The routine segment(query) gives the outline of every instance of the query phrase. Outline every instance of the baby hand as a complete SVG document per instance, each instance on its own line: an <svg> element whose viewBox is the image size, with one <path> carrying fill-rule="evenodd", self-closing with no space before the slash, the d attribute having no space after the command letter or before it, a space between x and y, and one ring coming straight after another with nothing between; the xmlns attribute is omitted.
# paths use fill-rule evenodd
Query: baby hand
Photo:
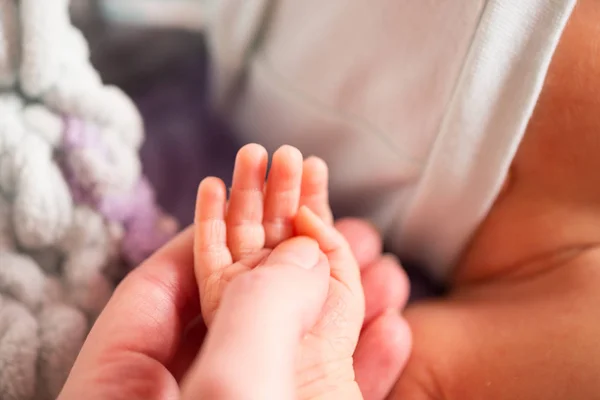
<svg viewBox="0 0 600 400"><path fill-rule="evenodd" d="M305 236L317 242L330 268L329 293L320 319L304 339L299 353L296 378L298 399L357 399L362 397L354 376L353 359L365 313L365 304L359 268L346 239L333 227L327 192L327 169L323 162L312 157L304 161L298 150L290 147L283 147L275 152L266 185L267 153L261 146L249 145L241 150L237 157L229 203L223 182L214 178L204 179L199 188L195 222L195 264L203 316L209 329L227 284L240 275L258 266L276 246L295 236Z"/></svg>

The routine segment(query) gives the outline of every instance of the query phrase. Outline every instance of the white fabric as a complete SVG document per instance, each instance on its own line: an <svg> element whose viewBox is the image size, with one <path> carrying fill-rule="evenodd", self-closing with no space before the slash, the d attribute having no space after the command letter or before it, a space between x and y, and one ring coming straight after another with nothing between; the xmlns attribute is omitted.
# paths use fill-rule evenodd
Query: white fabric
<svg viewBox="0 0 600 400"><path fill-rule="evenodd" d="M283 144L294 144L305 153L319 155L331 165L331 201L345 213L371 218L382 230L393 248L406 258L427 265L437 277L443 280L494 202L538 98L552 55L576 0L455 0L451 1L393 0L302 0L244 1L244 8L236 7L237 0L214 0L219 3L213 21L222 22L208 27L209 41L214 59L214 99L223 112L231 118L248 141L257 141L272 149ZM255 37L240 36L240 21L247 26L259 26L247 22L248 16L263 17L261 28L241 31ZM234 47L237 57L226 57Z"/></svg>
<svg viewBox="0 0 600 400"><path fill-rule="evenodd" d="M391 231L392 243L406 253L413 254L428 265L434 266L434 271L438 277L443 277L466 244L475 229L486 216L503 184L505 177L522 138L542 88L548 67L562 31L575 4L575 0L497 0L488 2L483 14L450 106L446 111L441 127L418 185L406 193L408 206L398 211Z"/></svg>
<svg viewBox="0 0 600 400"><path fill-rule="evenodd" d="M392 247L406 258L429 266L437 277L443 280L495 200L536 103L554 50L576 0L178 0L138 0L127 3L139 7L135 17L120 0L103 0L113 5L112 17L135 22L153 23L153 15L163 15L163 24L174 23L189 28L207 30L213 65L213 98L216 105L233 122L248 141L258 141L273 150L283 144L293 144L307 154L319 155L329 163L331 171L331 198L338 211L370 218L381 228ZM192 28L176 4L206 8ZM150 13L160 3L171 12Z"/></svg>

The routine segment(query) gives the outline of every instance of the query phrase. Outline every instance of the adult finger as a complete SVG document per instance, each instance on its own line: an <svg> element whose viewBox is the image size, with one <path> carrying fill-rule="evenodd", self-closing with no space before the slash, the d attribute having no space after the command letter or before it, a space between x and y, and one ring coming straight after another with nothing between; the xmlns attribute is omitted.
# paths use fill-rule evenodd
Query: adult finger
<svg viewBox="0 0 600 400"><path fill-rule="evenodd" d="M354 357L356 379L365 400L383 400L390 393L407 362L410 353L412 340L410 330L406 322L394 308L387 312L382 313L369 324L362 332Z"/></svg>
<svg viewBox="0 0 600 400"><path fill-rule="evenodd" d="M284 242L273 251L261 266L234 279L228 286L197 363L183 383L182 399L208 398L213 399L293 399L295 390L294 373L296 355L302 336L315 324L327 297L329 273L327 261L316 242L307 238L299 237Z"/></svg>
<svg viewBox="0 0 600 400"><path fill-rule="evenodd" d="M368 323L385 311L391 309L400 310L405 307L409 297L410 291L410 285L408 277L402 268L398 260L393 255L384 255L377 261L371 265L363 269L361 273L361 279L365 296L365 323Z"/></svg>
<svg viewBox="0 0 600 400"><path fill-rule="evenodd" d="M365 220L353 218L345 218L336 222L335 227L344 237L352 250L352 252L361 269L363 269L375 262L381 255L383 246L381 236L373 226Z"/></svg>
<svg viewBox="0 0 600 400"><path fill-rule="evenodd" d="M409 292L409 286L408 279L397 261L392 256L385 256L362 271L361 279L365 294L365 320L354 357L354 362L356 378L365 400L383 400L392 389L396 379L406 363L407 356L411 346L411 335L406 323L400 315L400 310L405 307Z"/></svg>

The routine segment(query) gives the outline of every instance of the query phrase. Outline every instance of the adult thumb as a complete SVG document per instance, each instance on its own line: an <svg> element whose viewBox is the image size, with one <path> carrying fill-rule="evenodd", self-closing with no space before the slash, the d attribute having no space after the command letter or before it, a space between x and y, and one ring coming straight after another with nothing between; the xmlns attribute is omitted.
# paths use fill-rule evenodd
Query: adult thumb
<svg viewBox="0 0 600 400"><path fill-rule="evenodd" d="M240 275L228 284L204 345L199 357L182 385L182 399L204 398L217 399L293 399L295 390L294 371L298 347L303 335L313 326L321 312L327 295L329 283L329 266L326 258L315 241L309 238L299 237L287 241L275 248L264 262L250 272Z"/></svg>

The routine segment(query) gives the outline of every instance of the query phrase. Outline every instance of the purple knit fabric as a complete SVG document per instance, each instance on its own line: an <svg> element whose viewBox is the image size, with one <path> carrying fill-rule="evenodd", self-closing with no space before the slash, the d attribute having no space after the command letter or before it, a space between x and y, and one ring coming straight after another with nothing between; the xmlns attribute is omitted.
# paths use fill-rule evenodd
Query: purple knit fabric
<svg viewBox="0 0 600 400"><path fill-rule="evenodd" d="M98 151L104 151L101 141L99 139L99 135L96 128L76 118L67 117L65 120L65 129L61 146L58 156L58 161L66 181L70 188L73 199L77 204L86 204L94 207L96 202L92 194L94 191L94 187L89 185L77 178L75 172L70 164L68 154L76 150L86 148L94 148Z"/></svg>
<svg viewBox="0 0 600 400"><path fill-rule="evenodd" d="M99 210L108 220L121 222L126 230L122 245L122 252L127 261L133 265L138 265L173 236L172 226L164 222L161 210L157 207L153 190L147 179L142 177L130 192L115 196L110 196L100 199Z"/></svg>
<svg viewBox="0 0 600 400"><path fill-rule="evenodd" d="M91 148L109 158L109 154L99 137L100 131L93 125L74 118L67 118L63 141L59 154L59 162L76 204L85 204L96 210L108 220L122 224L125 233L121 247L122 256L131 266L136 266L170 239L174 233L173 225L166 222L161 209L157 205L152 187L146 178L142 177L130 191L102 196L98 196L93 185L78 178L69 160L69 153L86 148Z"/></svg>

